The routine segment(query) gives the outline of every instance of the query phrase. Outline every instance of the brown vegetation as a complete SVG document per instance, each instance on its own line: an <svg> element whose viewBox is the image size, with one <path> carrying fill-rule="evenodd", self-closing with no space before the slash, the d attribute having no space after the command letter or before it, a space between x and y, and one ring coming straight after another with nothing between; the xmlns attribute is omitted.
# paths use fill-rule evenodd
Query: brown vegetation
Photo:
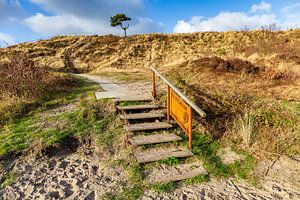
<svg viewBox="0 0 300 200"><path fill-rule="evenodd" d="M38 65L43 64L58 71L79 72L87 72L110 75L116 74L124 80L128 80L124 76L129 77L134 80L146 78L150 80L149 66L154 65L162 72L166 74L201 107L208 113L207 119L199 119L209 132L216 137L229 141L243 148L245 143L253 148L253 152L257 153L256 148L266 152L292 154L299 151L299 132L300 122L299 118L300 84L299 78L300 72L300 30L282 31L273 31L266 28L260 31L207 32L188 34L171 34L167 35L161 34L137 35L124 38L110 35L106 36L62 36L33 43L26 43L0 50L0 59L7 60L7 55L13 54L17 52L26 52ZM285 143L288 147L284 147Z"/></svg>
<svg viewBox="0 0 300 200"><path fill-rule="evenodd" d="M10 56L9 61L4 62L0 64L0 104L0 124L13 117L17 114L22 114L26 113L27 107L37 102L41 102L53 98L63 91L69 90L74 86L76 82L69 77L56 73L50 72L45 66L43 67L36 66L35 62L26 55L24 54L18 54Z"/></svg>

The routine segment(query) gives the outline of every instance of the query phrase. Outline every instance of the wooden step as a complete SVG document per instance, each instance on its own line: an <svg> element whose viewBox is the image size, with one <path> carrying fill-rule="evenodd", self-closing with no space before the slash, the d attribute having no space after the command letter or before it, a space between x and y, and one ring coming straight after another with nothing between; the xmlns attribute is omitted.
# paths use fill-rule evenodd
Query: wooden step
<svg viewBox="0 0 300 200"><path fill-rule="evenodd" d="M172 125L169 124L165 122L155 122L151 123L141 123L125 125L124 128L128 131L134 132L135 131L141 131L154 130L163 129L172 128Z"/></svg>
<svg viewBox="0 0 300 200"><path fill-rule="evenodd" d="M118 99L114 99L114 102L118 103L121 102L135 102L137 101L142 102L153 101L153 98L149 97L135 96L137 97L122 97Z"/></svg>
<svg viewBox="0 0 300 200"><path fill-rule="evenodd" d="M136 160L137 158L138 163L145 163L157 161L162 160L164 160L171 157L182 158L188 157L193 155L193 153L191 151L187 150L180 150L175 149L171 150L165 150L153 151L138 153L135 154Z"/></svg>
<svg viewBox="0 0 300 200"><path fill-rule="evenodd" d="M120 115L121 120L122 119L129 120L142 119L146 119L161 118L165 117L164 114L160 113L139 113L135 114L128 114Z"/></svg>
<svg viewBox="0 0 300 200"><path fill-rule="evenodd" d="M169 142L178 141L182 140L183 139L175 134L154 134L156 135L142 136L138 136L130 138L129 140L132 145L136 146L148 144L153 144Z"/></svg>
<svg viewBox="0 0 300 200"><path fill-rule="evenodd" d="M140 105L124 106L117 106L117 109L120 110L124 111L137 110L141 110L156 109L160 107L156 105L152 105L148 104L150 105Z"/></svg>
<svg viewBox="0 0 300 200"><path fill-rule="evenodd" d="M154 168L147 171L146 174L148 174L146 178L146 181L151 184L158 183L164 183L184 180L187 179L202 175L207 175L208 173L204 168L202 162L201 164L197 163L191 163L189 164L182 164L160 168Z"/></svg>

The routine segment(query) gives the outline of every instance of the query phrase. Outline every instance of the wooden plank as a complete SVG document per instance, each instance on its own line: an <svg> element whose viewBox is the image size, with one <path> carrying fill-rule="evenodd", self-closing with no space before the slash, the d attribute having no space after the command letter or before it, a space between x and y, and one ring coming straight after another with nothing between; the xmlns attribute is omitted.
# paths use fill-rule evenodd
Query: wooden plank
<svg viewBox="0 0 300 200"><path fill-rule="evenodd" d="M124 128L128 131L134 132L135 131L139 131L154 130L163 129L172 128L172 125L169 124L164 122L156 122L152 123L141 123L125 125Z"/></svg>
<svg viewBox="0 0 300 200"><path fill-rule="evenodd" d="M114 102L133 102L137 101L142 102L153 101L153 98L149 97L135 96L131 97L122 97L118 99L114 99Z"/></svg>
<svg viewBox="0 0 300 200"><path fill-rule="evenodd" d="M140 110L155 109L160 107L156 105L152 105L148 104L150 105L140 105L124 106L117 106L117 109L125 111L132 110Z"/></svg>
<svg viewBox="0 0 300 200"><path fill-rule="evenodd" d="M182 140L183 139L175 134L154 134L156 135L142 136L138 136L130 138L129 140L132 145L136 146L148 144L153 144L169 142L178 141Z"/></svg>
<svg viewBox="0 0 300 200"><path fill-rule="evenodd" d="M136 114L128 114L120 115L120 118L123 119L127 120L142 119L148 119L157 118L161 118L165 117L164 114L160 113L138 113Z"/></svg>
<svg viewBox="0 0 300 200"><path fill-rule="evenodd" d="M206 170L200 165L188 164L182 164L184 165L179 165L168 167L170 168L156 169L152 170L149 174L146 179L148 183L152 184L157 183L165 183L173 181L179 181L191 178L202 175L206 175L208 174Z"/></svg>
<svg viewBox="0 0 300 200"><path fill-rule="evenodd" d="M162 151L152 152L148 152L136 153L135 156L139 164L140 163L145 163L157 161L162 160L164 160L171 157L182 158L192 156L193 154L191 151L187 150L160 150Z"/></svg>

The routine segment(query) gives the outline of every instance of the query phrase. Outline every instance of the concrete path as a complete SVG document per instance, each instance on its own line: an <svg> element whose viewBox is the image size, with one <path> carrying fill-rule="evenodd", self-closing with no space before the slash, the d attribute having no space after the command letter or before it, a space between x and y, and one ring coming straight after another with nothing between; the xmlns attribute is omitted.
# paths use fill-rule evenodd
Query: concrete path
<svg viewBox="0 0 300 200"><path fill-rule="evenodd" d="M117 98L122 98L131 97L132 95L127 89L111 81L99 76L84 74L75 74L77 75L84 78L88 79L94 82L99 84L105 91L103 92L96 92L95 94L97 101L98 99Z"/></svg>

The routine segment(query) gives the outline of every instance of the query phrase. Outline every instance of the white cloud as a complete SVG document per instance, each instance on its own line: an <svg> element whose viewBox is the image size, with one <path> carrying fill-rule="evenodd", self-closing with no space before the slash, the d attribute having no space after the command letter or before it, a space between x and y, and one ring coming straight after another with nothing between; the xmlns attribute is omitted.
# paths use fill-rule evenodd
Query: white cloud
<svg viewBox="0 0 300 200"><path fill-rule="evenodd" d="M45 35L51 35L74 34L106 34L110 33L119 35L123 34L123 29L111 27L108 21L96 20L80 18L76 16L72 15L64 15L46 16L40 13L38 13L30 18L25 19L25 24L29 27L35 32ZM163 31L164 27L163 25L154 23L151 19L147 18L139 18L135 20L133 25L128 29L128 33L138 34L142 33L146 33L150 32L154 30L159 31Z"/></svg>
<svg viewBox="0 0 300 200"><path fill-rule="evenodd" d="M96 24L96 23L91 21L79 18L73 15L64 15L46 16L40 13L37 13L37 14L33 16L26 19L25 20L25 24L27 25L35 32L46 35L70 34L81 33L93 33L99 31L99 28L100 24Z"/></svg>
<svg viewBox="0 0 300 200"><path fill-rule="evenodd" d="M251 12L255 13L259 11L264 12L270 12L270 11L272 7L273 6L269 3L265 3L267 2L263 1L259 4L256 4L252 5L250 12Z"/></svg>
<svg viewBox="0 0 300 200"><path fill-rule="evenodd" d="M0 45L1 45L0 47L14 44L15 42L15 38L12 36L8 34L4 33L1 33L0 31Z"/></svg>
<svg viewBox="0 0 300 200"><path fill-rule="evenodd" d="M207 18L196 16L192 17L189 21L179 20L175 26L173 31L177 33L184 33L202 31L223 31L230 30L253 29L259 29L263 26L272 24L276 24L278 28L284 29L295 28L300 28L300 3L293 4L285 7L281 10L280 17L277 17L275 14L271 13L271 9L272 5L263 1L259 4L254 4L251 8L250 12L221 12L217 15L211 18Z"/></svg>
<svg viewBox="0 0 300 200"><path fill-rule="evenodd" d="M184 21L182 20L177 22L176 26L174 28L174 32L179 33L184 33L200 31L218 31L235 30L246 29L244 28L250 29L254 29L261 28L261 26L276 23L276 16L272 14L253 15L249 15L245 13L241 12L220 12L217 16L207 19L202 18L204 17L197 17L199 16L192 17L190 21Z"/></svg>
<svg viewBox="0 0 300 200"><path fill-rule="evenodd" d="M285 7L281 10L281 15L282 15L284 19L282 23L282 25L283 27L288 29L291 28L300 28L300 3L296 3Z"/></svg>
<svg viewBox="0 0 300 200"><path fill-rule="evenodd" d="M117 13L125 13L132 18L128 32L133 34L155 32L161 32L164 30L164 26L158 23L153 22L151 19L143 17L144 0L88 0L84 1L80 0L31 0L31 2L36 3L44 9L55 14L52 16L46 16L40 13L38 13L24 20L26 25L35 32L45 35L72 34L107 34L111 33L120 35L124 32L119 28L111 28L109 21L109 17L114 15Z"/></svg>

